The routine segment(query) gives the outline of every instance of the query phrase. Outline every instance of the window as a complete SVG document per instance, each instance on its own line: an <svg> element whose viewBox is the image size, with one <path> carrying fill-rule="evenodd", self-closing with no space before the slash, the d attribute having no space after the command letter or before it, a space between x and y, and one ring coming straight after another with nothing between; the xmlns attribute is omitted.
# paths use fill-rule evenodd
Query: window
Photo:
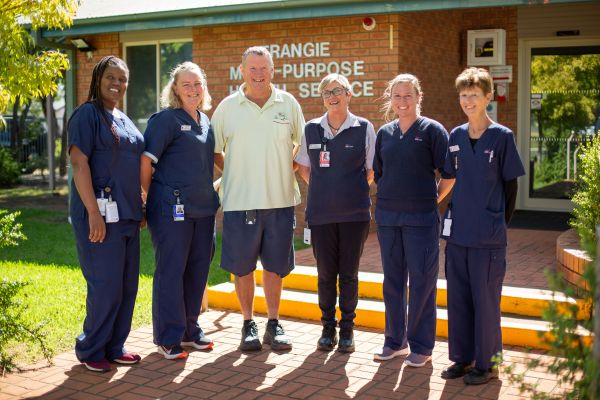
<svg viewBox="0 0 600 400"><path fill-rule="evenodd" d="M142 132L144 131L149 117L160 109L160 94L162 89L168 81L170 72L174 66L182 62L192 60L192 40L170 40L149 42L125 43L125 60L130 70L130 79L125 101L125 110L127 114Z"/></svg>

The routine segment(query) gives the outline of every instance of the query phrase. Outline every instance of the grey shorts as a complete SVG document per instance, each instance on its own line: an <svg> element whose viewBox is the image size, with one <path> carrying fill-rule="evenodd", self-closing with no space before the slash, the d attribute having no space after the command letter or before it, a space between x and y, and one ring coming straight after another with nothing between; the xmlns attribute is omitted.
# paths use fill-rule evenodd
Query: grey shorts
<svg viewBox="0 0 600 400"><path fill-rule="evenodd" d="M293 238L295 220L294 207L272 209L252 210L256 212L255 224L246 224L246 211L232 211L224 212L223 223L221 265L223 269L237 276L244 276L254 271L259 257L265 270L275 273L281 277L285 277L294 269L295 263L294 259Z"/></svg>

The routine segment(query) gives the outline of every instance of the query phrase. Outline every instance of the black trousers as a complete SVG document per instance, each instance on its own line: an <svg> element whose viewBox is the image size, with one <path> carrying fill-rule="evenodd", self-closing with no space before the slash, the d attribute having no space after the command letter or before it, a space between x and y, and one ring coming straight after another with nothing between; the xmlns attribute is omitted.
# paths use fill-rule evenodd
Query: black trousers
<svg viewBox="0 0 600 400"><path fill-rule="evenodd" d="M339 276L339 306L341 313L340 329L353 329L358 299L358 275L359 263L363 250L364 244L369 232L370 221L335 223L320 225L311 225L311 237L313 253L317 261L319 306L322 313L322 325L336 325L335 312L338 278Z"/></svg>

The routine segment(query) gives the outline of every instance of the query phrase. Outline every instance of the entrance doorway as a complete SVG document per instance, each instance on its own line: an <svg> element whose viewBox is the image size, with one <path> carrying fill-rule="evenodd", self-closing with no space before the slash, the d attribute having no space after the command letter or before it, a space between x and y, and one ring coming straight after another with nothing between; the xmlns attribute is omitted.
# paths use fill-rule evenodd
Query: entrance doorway
<svg viewBox="0 0 600 400"><path fill-rule="evenodd" d="M587 141L596 135L600 126L600 43L582 43L575 41L557 39L545 42L528 42L525 47L525 64L521 97L522 102L521 111L525 118L520 118L521 145L521 154L527 170L527 179L520 187L522 208L529 209L564 211L571 211L573 206L570 200L575 190L579 163L578 157Z"/></svg>

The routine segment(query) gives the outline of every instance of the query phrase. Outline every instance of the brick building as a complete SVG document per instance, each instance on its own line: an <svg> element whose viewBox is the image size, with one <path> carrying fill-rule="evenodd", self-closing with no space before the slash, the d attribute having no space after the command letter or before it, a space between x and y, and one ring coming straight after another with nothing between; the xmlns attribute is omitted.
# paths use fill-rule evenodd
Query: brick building
<svg viewBox="0 0 600 400"><path fill-rule="evenodd" d="M541 135L540 116L549 95L558 91L545 86L534 65L551 57L569 63L572 57L600 57L600 3L596 1L572 1L490 0L478 2L417 0L389 2L326 0L220 1L149 1L84 0L72 27L64 31L44 31L40 33L42 44L60 46L72 56L73 69L68 73L67 88L69 109L85 100L93 66L102 56L114 54L124 58L130 67L130 85L123 108L142 130L149 115L159 109L158 96L171 67L181 61L191 59L206 71L214 107L242 81L237 69L244 49L253 45L267 45L274 55L275 71L274 83L294 94L302 106L307 120L323 114L324 108L315 87L327 72L341 72L353 83L352 112L370 119L376 128L383 124L380 97L388 81L401 72L411 72L421 79L424 93L423 114L440 121L448 130L464 121L453 84L455 78L468 64L493 67L500 86L491 112L494 119L514 130L527 173L521 182L517 208L564 211L572 207L570 200L561 190L572 182L570 163L566 175L547 180L545 160L564 159L564 145L569 164L580 141L564 127L550 138ZM600 115L600 88L581 89L581 82L573 75L574 83L564 82L564 88L579 91L596 104L584 125L593 124ZM77 50L71 43L74 38L82 38L90 47ZM559 149L542 147L550 140L558 143ZM484 51L490 45L494 55L486 59ZM544 122L545 133L557 121Z"/></svg>

